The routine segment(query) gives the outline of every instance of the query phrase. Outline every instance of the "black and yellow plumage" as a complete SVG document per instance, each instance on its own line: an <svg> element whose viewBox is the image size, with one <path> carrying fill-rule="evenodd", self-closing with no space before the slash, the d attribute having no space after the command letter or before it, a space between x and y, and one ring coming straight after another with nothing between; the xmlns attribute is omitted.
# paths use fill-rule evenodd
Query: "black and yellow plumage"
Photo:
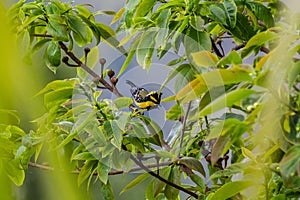
<svg viewBox="0 0 300 200"><path fill-rule="evenodd" d="M139 87L135 85L135 84L128 80L125 82L131 86L131 87L130 91L133 97L135 103L139 108L148 110L159 105L161 100L161 97L162 93L158 93L157 91L153 91L149 92L144 88Z"/></svg>

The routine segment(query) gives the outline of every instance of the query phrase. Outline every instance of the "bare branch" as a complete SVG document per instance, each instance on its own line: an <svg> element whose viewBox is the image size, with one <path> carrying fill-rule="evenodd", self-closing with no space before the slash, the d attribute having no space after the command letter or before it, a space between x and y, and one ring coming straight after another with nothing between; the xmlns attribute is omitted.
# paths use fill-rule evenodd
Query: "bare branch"
<svg viewBox="0 0 300 200"><path fill-rule="evenodd" d="M132 155L130 156L131 160L132 160L140 167L147 172L152 176L169 185L173 187L190 195L197 199L198 199L198 195L195 193L181 186L169 181L162 177L158 174L152 171L148 168L141 162Z"/></svg>

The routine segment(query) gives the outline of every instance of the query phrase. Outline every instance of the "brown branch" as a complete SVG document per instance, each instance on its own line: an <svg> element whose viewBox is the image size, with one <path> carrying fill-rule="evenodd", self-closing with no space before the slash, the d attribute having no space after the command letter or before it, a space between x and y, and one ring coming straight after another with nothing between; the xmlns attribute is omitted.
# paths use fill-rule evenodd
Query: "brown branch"
<svg viewBox="0 0 300 200"><path fill-rule="evenodd" d="M132 160L141 168L147 172L152 176L169 185L173 187L190 195L197 199L198 199L199 196L195 193L181 186L167 180L158 174L152 171L151 172L149 168L148 168L141 162L133 156L132 155L130 156L131 160Z"/></svg>
<svg viewBox="0 0 300 200"><path fill-rule="evenodd" d="M178 159L180 156L180 149L181 149L183 144L184 134L186 128L186 124L188 116L191 106L191 100L188 104L186 112L183 119L183 125L181 131L180 138L179 151L177 157Z"/></svg>
<svg viewBox="0 0 300 200"><path fill-rule="evenodd" d="M62 50L77 64L84 70L88 73L93 77L93 81L97 84L99 82L105 86L103 87L105 87L117 96L120 97L124 96L118 91L116 87L111 86L104 78L102 78L96 73L86 65L78 58L72 53L74 52L69 51L67 47L63 42L59 41L59 44Z"/></svg>
<svg viewBox="0 0 300 200"><path fill-rule="evenodd" d="M217 56L222 57L224 57L224 54L223 56L217 47L213 39L212 38L211 36L210 39L212 44L212 48L217 55Z"/></svg>
<svg viewBox="0 0 300 200"><path fill-rule="evenodd" d="M246 46L244 45L246 44L242 44L238 45L232 48L232 51L236 50L234 51L236 51Z"/></svg>
<svg viewBox="0 0 300 200"><path fill-rule="evenodd" d="M135 167L126 172L126 171L121 170L113 170L109 172L108 171L108 175L115 175L127 173L139 171L144 169L140 167ZM28 166L44 170L50 171L54 171L54 168L46 165L34 163L29 161ZM163 162L158 164L156 163L151 164L144 166L147 167L148 169L152 168L155 168L167 166L173 163L174 162L169 161L167 162ZM77 174L81 173L80 172L80 170L75 170L70 172L70 173ZM99 174L96 172L92 175L96 176Z"/></svg>
<svg viewBox="0 0 300 200"><path fill-rule="evenodd" d="M53 38L53 36L52 35L44 34L32 34L32 36L41 37L49 38Z"/></svg>

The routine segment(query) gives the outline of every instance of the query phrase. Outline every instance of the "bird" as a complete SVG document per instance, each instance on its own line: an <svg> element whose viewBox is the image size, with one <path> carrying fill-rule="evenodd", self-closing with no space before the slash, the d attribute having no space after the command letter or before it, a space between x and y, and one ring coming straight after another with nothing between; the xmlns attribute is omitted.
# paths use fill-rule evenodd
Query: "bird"
<svg viewBox="0 0 300 200"><path fill-rule="evenodd" d="M162 93L158 93L157 91L151 91L149 92L144 88L136 86L134 83L128 80L126 80L126 83L131 86L130 91L132 96L135 103L139 108L149 110L156 107L160 104L161 98Z"/></svg>

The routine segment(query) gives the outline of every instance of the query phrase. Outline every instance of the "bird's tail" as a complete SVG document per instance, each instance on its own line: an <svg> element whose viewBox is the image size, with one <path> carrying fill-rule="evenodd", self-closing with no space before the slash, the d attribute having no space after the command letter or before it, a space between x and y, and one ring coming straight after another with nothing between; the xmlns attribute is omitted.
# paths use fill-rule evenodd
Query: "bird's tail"
<svg viewBox="0 0 300 200"><path fill-rule="evenodd" d="M126 80L126 83L132 87L137 87L134 83L128 80Z"/></svg>

